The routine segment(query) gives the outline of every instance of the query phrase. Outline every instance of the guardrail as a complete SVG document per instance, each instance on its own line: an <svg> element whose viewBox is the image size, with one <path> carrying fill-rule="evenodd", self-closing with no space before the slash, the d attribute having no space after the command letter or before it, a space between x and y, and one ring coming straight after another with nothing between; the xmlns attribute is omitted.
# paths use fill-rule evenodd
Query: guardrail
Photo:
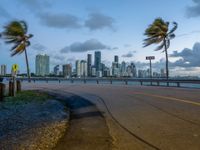
<svg viewBox="0 0 200 150"><path fill-rule="evenodd" d="M114 84L118 82L119 82L122 84L128 85L131 84L143 85L158 86L169 86L184 87L181 85L195 85L200 88L200 80L196 80L174 79L152 79L134 78L66 78L68 79L62 78L50 78L52 77L47 78L33 77L35 78L31 78L31 82L35 83L38 82L44 82L48 83L52 82L63 83L68 82L73 84L74 83L82 83L86 84L86 83L107 84ZM28 81L28 79L26 78L18 78L18 80L23 81Z"/></svg>

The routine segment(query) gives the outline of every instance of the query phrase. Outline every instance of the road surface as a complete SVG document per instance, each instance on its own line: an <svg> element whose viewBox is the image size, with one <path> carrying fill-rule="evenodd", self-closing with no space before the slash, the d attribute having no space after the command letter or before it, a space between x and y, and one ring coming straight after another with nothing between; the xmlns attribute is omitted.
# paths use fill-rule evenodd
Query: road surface
<svg viewBox="0 0 200 150"><path fill-rule="evenodd" d="M200 150L200 90L198 89L163 87L140 86L118 85L101 85L73 84L64 85L62 84L33 84L24 84L23 89L39 89L62 95L64 95L68 93L80 96L85 99L96 105L97 107L102 113L109 129L109 133L112 138L112 149L127 150L159 149L164 150Z"/></svg>

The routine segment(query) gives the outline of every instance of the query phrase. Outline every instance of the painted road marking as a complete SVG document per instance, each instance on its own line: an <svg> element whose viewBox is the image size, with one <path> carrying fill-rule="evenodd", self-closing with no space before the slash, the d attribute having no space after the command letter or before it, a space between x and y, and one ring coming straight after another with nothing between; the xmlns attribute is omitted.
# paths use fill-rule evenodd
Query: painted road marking
<svg viewBox="0 0 200 150"><path fill-rule="evenodd" d="M195 102L187 100L180 99L172 97L163 96L151 94L149 94L141 92L132 92L132 93L140 95L149 96L158 98L170 100L175 101L186 103L194 105L200 106L200 103L199 102Z"/></svg>

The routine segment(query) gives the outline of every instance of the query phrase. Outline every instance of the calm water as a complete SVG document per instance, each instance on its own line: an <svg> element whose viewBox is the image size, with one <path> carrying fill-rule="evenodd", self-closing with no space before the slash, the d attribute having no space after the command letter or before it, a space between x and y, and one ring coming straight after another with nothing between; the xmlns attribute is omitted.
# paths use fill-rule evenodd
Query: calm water
<svg viewBox="0 0 200 150"><path fill-rule="evenodd" d="M85 84L84 81L74 81L72 84L70 80L65 80L60 82L58 81L47 81L49 82L43 81L36 81L35 84L60 84L64 85L77 84ZM195 88L200 89L200 84L193 84L184 83L180 84L181 87L188 88ZM112 85L125 85L127 84L123 81L114 81L113 80ZM140 82L133 81L129 81L128 84L129 85L133 86L140 85ZM111 82L109 80L105 81L106 80L101 81L100 79L99 84L111 84ZM97 81L93 80L89 81L87 81L86 84L97 84ZM151 85L151 82L144 82L143 85L147 86ZM170 83L169 86L174 87L178 86L177 85L176 83ZM160 86L167 86L167 84L163 82L160 82ZM152 85L156 85L158 84L153 82ZM4 83L8 84L8 81L4 81ZM23 83L28 83L27 81L23 81ZM33 80L32 83L34 83Z"/></svg>

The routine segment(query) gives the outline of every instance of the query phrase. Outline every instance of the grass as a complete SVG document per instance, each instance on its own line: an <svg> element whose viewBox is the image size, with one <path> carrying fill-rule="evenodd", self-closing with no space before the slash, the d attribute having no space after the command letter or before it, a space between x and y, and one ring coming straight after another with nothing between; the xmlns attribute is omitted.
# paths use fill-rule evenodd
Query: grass
<svg viewBox="0 0 200 150"><path fill-rule="evenodd" d="M47 94L36 91L23 91L18 93L17 93L15 97L7 97L5 98L3 103L5 103L3 104L7 106L10 105L22 105L27 104L33 102L42 103L48 99L52 98L48 95Z"/></svg>

